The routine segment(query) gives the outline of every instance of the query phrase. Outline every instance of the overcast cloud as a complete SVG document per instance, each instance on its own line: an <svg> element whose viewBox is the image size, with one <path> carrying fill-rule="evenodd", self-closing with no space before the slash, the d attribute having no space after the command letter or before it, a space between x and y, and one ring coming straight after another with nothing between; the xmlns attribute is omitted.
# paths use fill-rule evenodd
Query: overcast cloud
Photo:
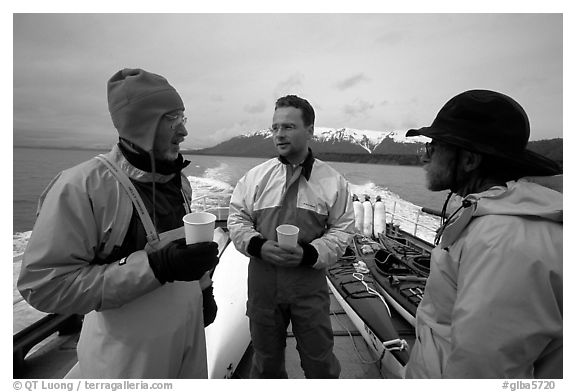
<svg viewBox="0 0 576 392"><path fill-rule="evenodd" d="M275 101L279 96L291 93L307 98L316 109L316 126L321 127L344 127L383 131L402 131L411 127L429 125L441 106L455 94L473 88L493 89L510 95L523 105L530 117L533 140L562 137L563 57L563 14L15 14L13 18L13 111L14 145L80 144L110 146L117 138L108 113L106 98L106 82L112 74L125 67L138 67L163 75L181 93L186 107L189 135L183 147L192 148L210 146L236 135L270 126Z"/></svg>

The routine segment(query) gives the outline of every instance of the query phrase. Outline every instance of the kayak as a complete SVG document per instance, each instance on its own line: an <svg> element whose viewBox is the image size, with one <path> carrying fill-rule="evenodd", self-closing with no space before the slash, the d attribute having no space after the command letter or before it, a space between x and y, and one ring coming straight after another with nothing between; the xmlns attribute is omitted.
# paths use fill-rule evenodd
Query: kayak
<svg viewBox="0 0 576 392"><path fill-rule="evenodd" d="M427 279L430 272L430 252L433 245L399 229L399 228L389 224L385 233L378 234L378 240L380 247L374 254L374 263L371 270L375 280L382 289L384 296L393 308L413 326L415 326L415 317L417 308L423 297Z"/></svg>
<svg viewBox="0 0 576 392"><path fill-rule="evenodd" d="M374 264L369 268L375 280L383 290L383 295L394 308L414 327L416 310L423 297L427 277L418 270L413 268L388 250L380 249L375 253L374 260Z"/></svg>
<svg viewBox="0 0 576 392"><path fill-rule="evenodd" d="M396 378L404 378L404 368L409 358L408 343L399 333L394 317L398 315L389 308L369 268L370 256L366 256L357 252L355 247L348 247L344 256L333 266L327 270L327 279L330 288L335 297L366 342L377 362ZM355 238L361 238L358 234Z"/></svg>
<svg viewBox="0 0 576 392"><path fill-rule="evenodd" d="M423 297L426 283L430 270L430 253L433 245L406 232L388 222L386 229L372 237L361 234L355 234L352 242L338 262L326 271L330 289L350 319L358 329L377 360L393 375L401 378L404 374L404 368L409 358L410 346L414 342L415 313Z"/></svg>

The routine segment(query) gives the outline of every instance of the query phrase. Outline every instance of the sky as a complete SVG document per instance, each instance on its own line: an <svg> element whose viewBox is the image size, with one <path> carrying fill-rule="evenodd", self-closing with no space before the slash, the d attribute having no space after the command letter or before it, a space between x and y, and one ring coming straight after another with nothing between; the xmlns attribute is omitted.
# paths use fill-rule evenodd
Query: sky
<svg viewBox="0 0 576 392"><path fill-rule="evenodd" d="M296 94L309 100L316 110L316 126L381 131L402 131L431 124L437 112L448 99L462 91L479 88L499 91L516 99L527 111L531 124L531 141L563 137L563 19L562 13L253 13L141 13L137 14L91 13L14 13L13 18L13 146L41 145L108 147L118 139L107 108L106 83L113 74L123 68L140 68L162 75L179 91L186 107L188 136L183 148L208 147L243 133L268 128L271 124L275 99L286 94Z"/></svg>

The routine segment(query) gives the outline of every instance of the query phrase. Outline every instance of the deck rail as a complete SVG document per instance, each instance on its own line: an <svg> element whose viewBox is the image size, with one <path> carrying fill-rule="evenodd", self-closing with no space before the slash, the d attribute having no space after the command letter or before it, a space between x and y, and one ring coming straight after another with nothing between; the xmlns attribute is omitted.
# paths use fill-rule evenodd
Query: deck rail
<svg viewBox="0 0 576 392"><path fill-rule="evenodd" d="M420 222L421 217L425 214L436 216L441 216L433 210L420 208L415 209L416 214L414 219L404 216L401 216L396 214L397 201L394 201L393 206L392 212L386 211L386 215L391 217L389 222L393 225L398 221L408 222L413 225L413 229L412 234L416 237L423 237L421 232L419 236L419 229L425 230L430 234L435 235L438 228L438 226L434 227L428 225Z"/></svg>
<svg viewBox="0 0 576 392"><path fill-rule="evenodd" d="M191 207L192 211L204 211L213 213L217 216L217 220L223 220L227 219L230 200L232 195L231 193L210 193L204 195L198 196L193 198L191 202Z"/></svg>
<svg viewBox="0 0 576 392"><path fill-rule="evenodd" d="M56 314L47 314L47 315L20 331L13 335L13 378L20 378L23 374L25 366L25 358L28 352L35 346L53 334L57 332L61 335L66 335L78 332L81 327L83 316L74 314L70 315Z"/></svg>

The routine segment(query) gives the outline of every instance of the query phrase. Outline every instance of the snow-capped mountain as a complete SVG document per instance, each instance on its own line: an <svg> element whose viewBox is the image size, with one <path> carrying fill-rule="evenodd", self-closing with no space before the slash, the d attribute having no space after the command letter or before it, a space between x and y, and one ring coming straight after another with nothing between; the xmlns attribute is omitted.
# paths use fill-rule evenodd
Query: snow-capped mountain
<svg viewBox="0 0 576 392"><path fill-rule="evenodd" d="M424 143L429 140L424 137L408 137L404 136L406 132L392 131L385 132L370 130L361 130L349 128L339 128L315 127L314 141L317 143L326 143L330 144L349 143L363 148L368 153L375 153L375 149L386 139L395 143L407 143L411 144L418 143ZM271 133L267 130L258 130L256 131L248 132L241 136L248 138L255 136L266 138L271 138Z"/></svg>
<svg viewBox="0 0 576 392"><path fill-rule="evenodd" d="M423 137L405 137L405 131L401 132L394 131L384 132L369 130L361 130L349 128L339 128L315 127L315 134L310 146L315 153L326 154L352 154L356 155L377 154L416 155L428 139ZM200 153L220 155L233 155L263 157L273 156L277 153L271 140L270 130L261 130L251 131L223 142L213 147L198 151Z"/></svg>
<svg viewBox="0 0 576 392"><path fill-rule="evenodd" d="M382 141L385 136L383 133L375 131L350 129L344 128L336 129L319 127L315 129L315 140L322 141L329 143L339 143L344 141L358 145L365 149L368 153L372 153L375 147Z"/></svg>

